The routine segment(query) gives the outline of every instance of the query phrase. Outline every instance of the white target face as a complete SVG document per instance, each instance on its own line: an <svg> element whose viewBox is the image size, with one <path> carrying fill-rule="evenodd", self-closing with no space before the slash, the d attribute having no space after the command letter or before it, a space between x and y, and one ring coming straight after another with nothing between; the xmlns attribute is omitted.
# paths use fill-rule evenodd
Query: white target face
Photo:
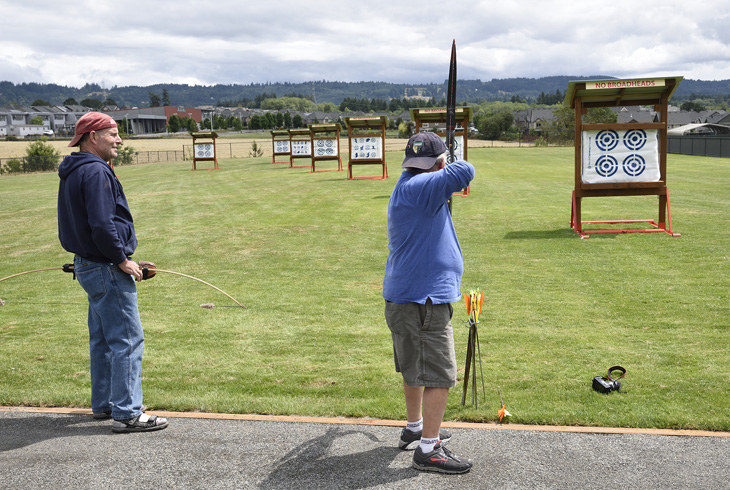
<svg viewBox="0 0 730 490"><path fill-rule="evenodd" d="M311 141L307 140L300 140L302 141L292 140L292 147L291 154L295 156L311 156Z"/></svg>
<svg viewBox="0 0 730 490"><path fill-rule="evenodd" d="M274 153L277 154L289 154L290 152L290 142L287 140L274 140Z"/></svg>
<svg viewBox="0 0 730 490"><path fill-rule="evenodd" d="M194 147L195 158L214 158L214 145L209 143L204 144L195 144Z"/></svg>
<svg viewBox="0 0 730 490"><path fill-rule="evenodd" d="M338 154L338 140L333 138L334 139L319 139L314 141L315 153L315 157L329 157L334 156Z"/></svg>
<svg viewBox="0 0 730 490"><path fill-rule="evenodd" d="M631 129L633 130L621 130L583 131L582 136L582 183L633 182L655 182L660 180L658 130L653 130Z"/></svg>
<svg viewBox="0 0 730 490"><path fill-rule="evenodd" d="M382 148L383 146L381 137L374 137L358 137L352 138L352 145L350 149L350 159L354 160L363 159L382 159Z"/></svg>

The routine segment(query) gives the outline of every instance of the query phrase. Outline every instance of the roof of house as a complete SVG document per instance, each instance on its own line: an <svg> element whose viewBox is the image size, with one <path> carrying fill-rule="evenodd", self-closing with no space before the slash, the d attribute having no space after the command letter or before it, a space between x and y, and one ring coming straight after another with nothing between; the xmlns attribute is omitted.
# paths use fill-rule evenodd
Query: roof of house
<svg viewBox="0 0 730 490"><path fill-rule="evenodd" d="M667 130L667 135L684 135L693 134L730 135L730 127L718 124L704 123L694 123Z"/></svg>

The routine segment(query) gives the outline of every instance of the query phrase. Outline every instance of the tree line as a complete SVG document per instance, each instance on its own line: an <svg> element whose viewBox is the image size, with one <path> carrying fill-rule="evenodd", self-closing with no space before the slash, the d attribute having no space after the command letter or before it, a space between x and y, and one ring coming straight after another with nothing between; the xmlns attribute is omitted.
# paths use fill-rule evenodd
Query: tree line
<svg viewBox="0 0 730 490"><path fill-rule="evenodd" d="M31 105L31 101L42 99L52 105L59 105L65 100L72 99L93 104L92 99L103 104L108 98L117 101L119 106L142 107L149 105L151 92L160 98L159 105L165 105L163 92L167 92L170 104L192 107L204 105L219 105L235 106L238 101L249 107L256 107L273 94L278 98L289 95L319 103L329 102L338 106L345 98L354 99L401 100L416 95L441 100L446 95L446 81L439 83L410 84L379 82L334 82L322 80L298 83L287 82L258 84L220 84L212 86L202 86L182 84L158 84L147 86L114 86L106 89L98 84L88 84L78 88L53 84L0 82L0 104ZM566 76L552 76L537 78L509 78L486 81L478 80L459 80L457 87L457 98L471 104L489 101L509 102L514 96L527 103L550 103L540 99L541 95L551 97L559 90L564 91L570 81L606 78L595 76L582 77ZM684 79L673 95L674 104L701 99L706 108L727 108L730 103L730 80L709 81Z"/></svg>

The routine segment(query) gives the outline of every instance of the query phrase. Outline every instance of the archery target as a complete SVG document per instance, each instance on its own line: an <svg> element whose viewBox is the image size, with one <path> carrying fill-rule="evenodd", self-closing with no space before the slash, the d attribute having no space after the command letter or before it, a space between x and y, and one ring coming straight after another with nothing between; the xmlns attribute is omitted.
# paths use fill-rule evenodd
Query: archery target
<svg viewBox="0 0 730 490"><path fill-rule="evenodd" d="M311 142L308 140L292 140L292 145L291 154L295 156L311 156Z"/></svg>
<svg viewBox="0 0 730 490"><path fill-rule="evenodd" d="M213 158L214 154L214 149L213 144L195 144L194 147L195 158Z"/></svg>
<svg viewBox="0 0 730 490"><path fill-rule="evenodd" d="M328 157L333 156L338 154L338 139L319 139L315 141L315 157Z"/></svg>
<svg viewBox="0 0 730 490"><path fill-rule="evenodd" d="M454 137L454 156L455 160L463 160L463 145L464 139L463 135L458 135ZM447 163L453 163L450 158L450 154L447 154ZM446 137L442 136L441 138L445 145L446 143Z"/></svg>
<svg viewBox="0 0 730 490"><path fill-rule="evenodd" d="M290 142L287 140L274 140L274 153L277 154L289 154L290 152Z"/></svg>
<svg viewBox="0 0 730 490"><path fill-rule="evenodd" d="M354 160L363 159L382 159L382 142L380 137L354 137L352 140L352 146L350 150L350 158Z"/></svg>
<svg viewBox="0 0 730 490"><path fill-rule="evenodd" d="M660 180L659 161L659 135L657 130L649 130L634 129L630 130L620 130L582 131L582 183L643 182L655 182Z"/></svg>

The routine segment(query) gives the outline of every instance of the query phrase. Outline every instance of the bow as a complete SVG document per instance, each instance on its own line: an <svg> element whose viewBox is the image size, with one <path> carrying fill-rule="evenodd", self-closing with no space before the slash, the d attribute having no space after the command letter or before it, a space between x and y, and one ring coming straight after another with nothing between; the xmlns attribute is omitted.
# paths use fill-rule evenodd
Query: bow
<svg viewBox="0 0 730 490"><path fill-rule="evenodd" d="M140 260L140 264L142 267L143 275L143 279L146 279L154 277L155 273L160 272L181 276L200 282L216 290L228 297L242 308L246 309L246 306L245 306L230 295L221 289L203 280L193 276L175 271L159 269L152 263L146 263ZM209 305L200 305L209 308Z"/></svg>
<svg viewBox="0 0 730 490"><path fill-rule="evenodd" d="M242 308L246 309L246 306L221 289L199 278L186 274L169 270L158 269L155 264L150 262L140 261L139 265L142 269L143 275L143 280L150 279L158 272L163 272L188 278L200 282L218 291L226 296ZM61 270L68 273L74 273L74 268L73 264L65 264L61 267L54 267L30 270L17 273L1 278L0 282L16 277L31 273L54 270ZM212 308L212 304L205 304L200 307Z"/></svg>
<svg viewBox="0 0 730 490"><path fill-rule="evenodd" d="M456 56L456 49L455 40L453 40L451 54L447 89L446 128L446 145L449 152L449 163L455 162L455 129L456 123L455 116L456 94L457 73ZM452 212L452 198L448 199L448 208L451 215Z"/></svg>

